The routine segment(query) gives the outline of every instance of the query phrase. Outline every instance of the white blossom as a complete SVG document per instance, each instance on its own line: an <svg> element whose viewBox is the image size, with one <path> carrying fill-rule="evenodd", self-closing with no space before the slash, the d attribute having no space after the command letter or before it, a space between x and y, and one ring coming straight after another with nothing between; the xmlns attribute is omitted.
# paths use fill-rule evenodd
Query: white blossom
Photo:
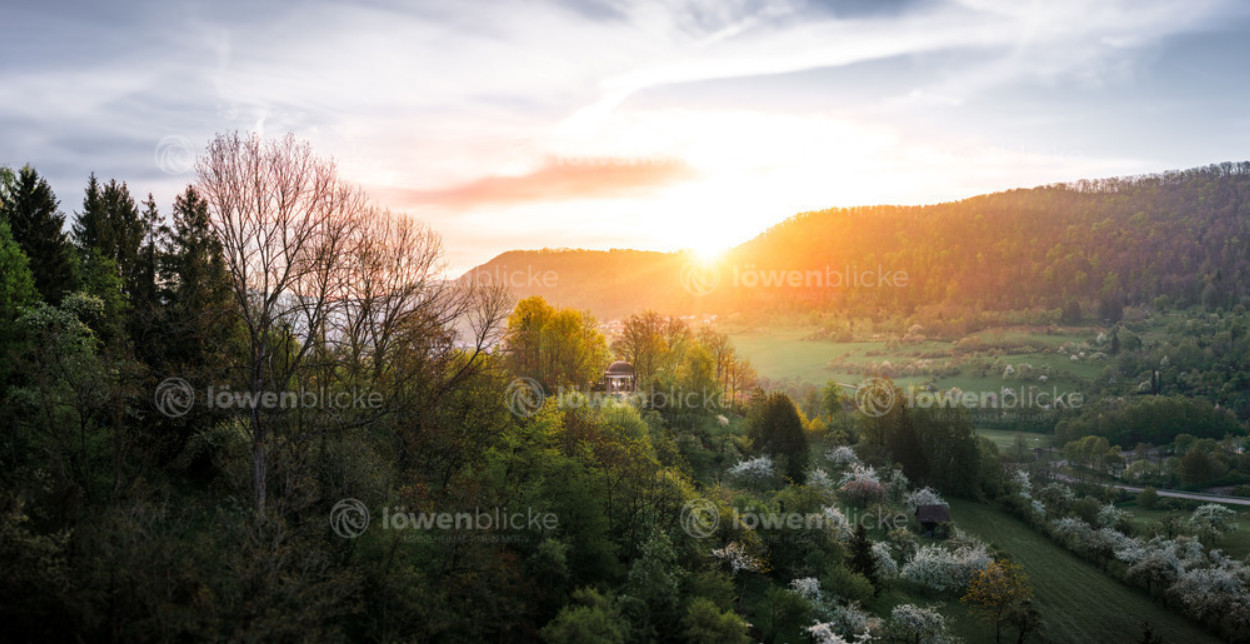
<svg viewBox="0 0 1250 644"><path fill-rule="evenodd" d="M1099 525L1105 528L1113 528L1123 520L1131 516L1130 514L1112 504L1108 503L1101 508L1097 515L1097 521Z"/></svg>
<svg viewBox="0 0 1250 644"><path fill-rule="evenodd" d="M728 474L731 476L751 480L766 480L774 477L774 466L772 458L768 455L764 455L753 459L741 461L729 469Z"/></svg>
<svg viewBox="0 0 1250 644"><path fill-rule="evenodd" d="M993 560L983 547L962 547L952 550L936 545L929 545L920 548L901 570L900 577L940 592L961 590L965 588L975 573L986 568Z"/></svg>
<svg viewBox="0 0 1250 644"><path fill-rule="evenodd" d="M727 563L735 574L743 570L757 572L763 569L763 562L747 553L745 547L740 543L735 541L730 543L723 548L712 550L711 555Z"/></svg>
<svg viewBox="0 0 1250 644"><path fill-rule="evenodd" d="M836 488L836 482L822 469L818 468L814 468L807 473L807 484L831 492Z"/></svg>
<svg viewBox="0 0 1250 644"><path fill-rule="evenodd" d="M1195 509L1188 521L1191 528L1200 535L1208 536L1218 536L1237 529L1237 524L1230 522L1236 516L1236 512L1225 506L1219 504L1212 503L1203 505Z"/></svg>
<svg viewBox="0 0 1250 644"><path fill-rule="evenodd" d="M852 448L848 446L839 446L830 450L825 453L825 458L835 465L843 467L859 463L859 459Z"/></svg>
<svg viewBox="0 0 1250 644"><path fill-rule="evenodd" d="M830 623L822 623L818 622L806 629L808 634L816 644L850 644L850 642L834 632Z"/></svg>
<svg viewBox="0 0 1250 644"><path fill-rule="evenodd" d="M1018 490L1019 495L1023 498L1027 499L1031 499L1032 487L1032 483L1026 470L1020 469L1015 471L1013 476L1013 480Z"/></svg>
<svg viewBox="0 0 1250 644"><path fill-rule="evenodd" d="M947 626L945 618L933 608L921 608L911 604L901 604L892 610L887 628L887 632L892 638L904 641L916 641L928 644L940 644L951 641L947 633Z"/></svg>
<svg viewBox="0 0 1250 644"><path fill-rule="evenodd" d="M815 605L822 603L824 599L818 580L812 577L793 579L790 585L792 589L806 600Z"/></svg>
<svg viewBox="0 0 1250 644"><path fill-rule="evenodd" d="M906 498L906 504L909 512L913 514L918 507L924 505L945 505L946 503L942 498L939 493L928 486L915 490Z"/></svg>
<svg viewBox="0 0 1250 644"><path fill-rule="evenodd" d="M872 544L871 553L874 561L874 565L877 575L882 579L893 579L899 576L899 568L892 554L890 544L883 541L877 541Z"/></svg>

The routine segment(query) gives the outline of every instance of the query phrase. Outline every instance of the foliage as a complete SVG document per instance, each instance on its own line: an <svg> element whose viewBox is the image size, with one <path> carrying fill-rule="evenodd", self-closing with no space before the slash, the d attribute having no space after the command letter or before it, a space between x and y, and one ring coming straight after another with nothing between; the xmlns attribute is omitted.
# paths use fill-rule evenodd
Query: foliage
<svg viewBox="0 0 1250 644"><path fill-rule="evenodd" d="M747 435L751 440L755 450L772 456L781 462L784 473L791 480L799 484L804 483L804 475L808 462L808 444L798 412L789 397L783 394L770 393L766 395L752 407L748 420Z"/></svg>
<svg viewBox="0 0 1250 644"><path fill-rule="evenodd" d="M966 594L961 598L961 602L974 605L986 620L994 624L996 641L1000 641L1001 625L1007 616L1014 610L1019 610L1024 602L1030 599L1032 591L1020 566L1010 562L996 561L974 574L968 585Z"/></svg>

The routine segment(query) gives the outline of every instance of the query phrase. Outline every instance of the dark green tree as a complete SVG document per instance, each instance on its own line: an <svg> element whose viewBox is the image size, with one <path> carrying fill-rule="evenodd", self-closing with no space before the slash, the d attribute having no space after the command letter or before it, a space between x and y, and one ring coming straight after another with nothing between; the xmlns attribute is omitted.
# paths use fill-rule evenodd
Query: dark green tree
<svg viewBox="0 0 1250 644"><path fill-rule="evenodd" d="M801 419L791 399L783 393L774 392L766 395L755 406L750 415L747 433L756 450L784 460L784 473L796 483L802 483L804 479L804 471L808 463L808 446Z"/></svg>
<svg viewBox="0 0 1250 644"><path fill-rule="evenodd" d="M73 225L73 237L85 261L111 260L127 292L138 279L137 275L143 272L137 261L144 238L144 222L126 184L112 180L102 186L92 173L87 187L82 209Z"/></svg>
<svg viewBox="0 0 1250 644"><path fill-rule="evenodd" d="M12 357L18 346L20 335L15 323L21 310L38 302L39 296L26 256L12 237L7 222L0 217L0 400L6 390L13 361Z"/></svg>
<svg viewBox="0 0 1250 644"><path fill-rule="evenodd" d="M869 538L865 526L858 522L851 538L847 555L850 569L863 575L873 586L877 591L878 579L875 567L875 560L872 554L872 542Z"/></svg>
<svg viewBox="0 0 1250 644"><path fill-rule="evenodd" d="M3 210L13 237L29 260L36 287L44 300L51 303L58 303L62 296L74 285L74 272L69 243L62 229L66 218L59 210L59 203L49 185L31 166L27 165L16 174L10 187L4 191Z"/></svg>

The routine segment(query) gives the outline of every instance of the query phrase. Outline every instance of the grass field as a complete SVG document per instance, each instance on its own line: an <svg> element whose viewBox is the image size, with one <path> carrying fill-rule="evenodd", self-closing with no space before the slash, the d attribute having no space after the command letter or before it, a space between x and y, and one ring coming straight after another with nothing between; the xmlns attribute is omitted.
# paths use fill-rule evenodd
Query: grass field
<svg viewBox="0 0 1250 644"><path fill-rule="evenodd" d="M956 525L1007 552L1023 567L1035 591L1035 603L1045 623L1044 639L1049 642L1079 642L1104 643L1137 641L1141 634L1143 622L1149 621L1156 635L1166 642L1200 643L1218 641L1185 619L1154 604L1146 595L1099 572L1095 567L1056 545L1015 518L990 506L959 500L951 500L951 512Z"/></svg>
<svg viewBox="0 0 1250 644"><path fill-rule="evenodd" d="M1017 435L1023 436L1029 449L1050 447L1051 436L1047 434L978 428L976 433L993 441L1001 453L1005 453L1013 447Z"/></svg>
<svg viewBox="0 0 1250 644"><path fill-rule="evenodd" d="M947 341L930 341L887 348L885 342L837 342L803 339L815 330L804 326L772 329L755 329L729 335L738 353L749 358L760 375L775 380L794 380L820 385L831 380L853 385L865 377L849 368L859 366L877 365L887 360L898 366L924 357L937 366L946 361L951 352L954 344ZM1068 391L1080 391L1080 384L1094 378L1105 367L1105 363L1096 361L1073 361L1063 354L1034 352L1001 356L1003 363L1015 366L1027 364L1036 369L1049 371L1047 387L1055 386ZM938 377L933 381L939 388L957 387L965 391L995 391L1005 386L1017 388L1027 383L1016 380L1005 381L998 369L984 371L968 367L955 374ZM1080 334L1054 334L988 331L973 335L988 345L1026 343L1039 348L1052 348L1064 342L1078 342L1086 338ZM901 386L919 383L927 377L896 377L895 382ZM840 368L831 365L835 360L840 361Z"/></svg>

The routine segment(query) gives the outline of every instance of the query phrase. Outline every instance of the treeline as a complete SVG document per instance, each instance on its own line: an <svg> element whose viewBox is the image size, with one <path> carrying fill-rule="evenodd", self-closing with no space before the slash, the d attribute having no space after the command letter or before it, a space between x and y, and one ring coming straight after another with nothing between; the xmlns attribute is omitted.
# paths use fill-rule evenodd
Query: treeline
<svg viewBox="0 0 1250 644"><path fill-rule="evenodd" d="M1170 445L1180 434L1187 434L1200 438L1222 439L1229 435L1244 435L1245 431L1230 411L1219 409L1205 400L1176 395L1168 396L1146 396L1121 398L1103 398L1081 409L1078 416L1065 417L1056 427L1056 440L1063 444L1085 436L1094 435L1104 437L1111 443L1131 448L1139 443L1154 445Z"/></svg>

